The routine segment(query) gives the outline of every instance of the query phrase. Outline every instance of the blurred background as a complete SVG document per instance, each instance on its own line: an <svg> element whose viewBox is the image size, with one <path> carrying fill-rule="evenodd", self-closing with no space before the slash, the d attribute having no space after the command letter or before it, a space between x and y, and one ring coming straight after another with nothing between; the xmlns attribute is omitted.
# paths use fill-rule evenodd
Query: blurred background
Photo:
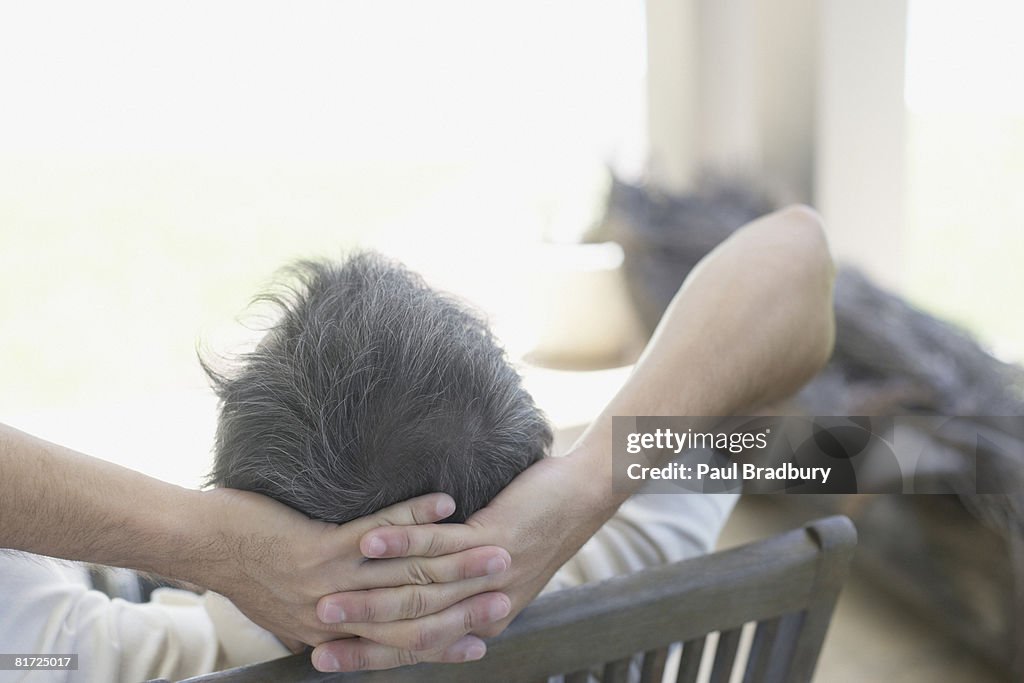
<svg viewBox="0 0 1024 683"><path fill-rule="evenodd" d="M243 350L259 333L240 322L249 300L289 258L336 256L356 246L383 250L484 309L552 420L569 431L595 414L623 377L648 331L622 269L630 248L606 229L612 173L631 186L685 198L701 191L708 177L725 178L751 196L810 203L823 214L835 254L914 306L968 330L995 360L1024 361L1024 321L1017 298L1024 289L1024 43L1018 38L1024 7L1010 0L774 0L610 0L600 3L523 0L510 6L465 1L139 3L99 0L86 4L66 2L4 3L0 17L0 421L181 485L198 486L209 462L216 407L196 359L197 348L219 353ZM841 645L826 649L824 680L985 680L991 669L969 663L962 674L943 659L951 648L921 622L897 661L865 672ZM892 615L856 602L852 629L876 633Z"/></svg>

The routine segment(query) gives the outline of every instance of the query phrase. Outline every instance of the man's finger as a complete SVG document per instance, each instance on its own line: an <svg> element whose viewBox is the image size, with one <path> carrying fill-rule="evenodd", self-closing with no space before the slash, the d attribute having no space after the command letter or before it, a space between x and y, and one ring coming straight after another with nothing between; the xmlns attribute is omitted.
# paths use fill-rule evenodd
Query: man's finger
<svg viewBox="0 0 1024 683"><path fill-rule="evenodd" d="M448 647L477 628L503 620L511 611L511 600L503 593L491 592L473 596L443 611L423 618L385 623L346 623L345 628L348 633L399 649L417 652L432 652Z"/></svg>
<svg viewBox="0 0 1024 683"><path fill-rule="evenodd" d="M486 646L482 640L473 636L465 636L447 648L431 653L404 651L359 638L334 641L322 644L313 650L311 657L314 667L323 672L370 670L388 669L424 661L454 663L476 660L482 658L486 652Z"/></svg>
<svg viewBox="0 0 1024 683"><path fill-rule="evenodd" d="M456 507L455 501L448 494L440 493L433 493L403 501L382 509L362 519L368 530L376 527L392 525L404 526L409 525L431 524L446 518L454 512Z"/></svg>
<svg viewBox="0 0 1024 683"><path fill-rule="evenodd" d="M323 623L334 624L352 622L386 622L423 617L438 612L479 593L498 589L503 583L502 571L496 565L494 571L465 580L455 580L448 582L435 582L424 585L401 585L393 587L333 594L320 599L317 606L317 615ZM499 564L508 567L503 559ZM416 560L395 560L401 562Z"/></svg>
<svg viewBox="0 0 1024 683"><path fill-rule="evenodd" d="M351 575L356 584L366 589L391 587L409 584L420 585L435 583L447 583L486 576L502 574L511 566L511 558L507 550L494 546L484 546L436 557L421 557L395 558L367 561L358 567Z"/></svg>
<svg viewBox="0 0 1024 683"><path fill-rule="evenodd" d="M417 526L390 526L373 529L362 536L360 542L360 550L365 557L373 559L420 556L421 557L435 557L461 551L479 545L474 527L462 524L424 524Z"/></svg>

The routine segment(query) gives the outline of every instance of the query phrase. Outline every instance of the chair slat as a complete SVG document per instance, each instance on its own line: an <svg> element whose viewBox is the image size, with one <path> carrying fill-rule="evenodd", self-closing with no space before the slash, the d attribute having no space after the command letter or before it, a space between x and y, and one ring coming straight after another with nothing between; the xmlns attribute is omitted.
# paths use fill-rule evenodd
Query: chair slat
<svg viewBox="0 0 1024 683"><path fill-rule="evenodd" d="M756 628L744 676L743 683L773 683L766 678L771 655L779 629L780 618L776 618L759 622Z"/></svg>
<svg viewBox="0 0 1024 683"><path fill-rule="evenodd" d="M683 644L682 652L677 677L677 683L695 683L699 671L706 640L706 636L690 640Z"/></svg>
<svg viewBox="0 0 1024 683"><path fill-rule="evenodd" d="M779 620L778 629L768 657L764 678L766 683L790 683L795 680L801 680L794 677L793 666L794 652L804 627L805 615L803 611L783 615Z"/></svg>
<svg viewBox="0 0 1024 683"><path fill-rule="evenodd" d="M729 683L738 648L742 629L738 628L720 633L717 645L710 679L710 683Z"/></svg>
<svg viewBox="0 0 1024 683"><path fill-rule="evenodd" d="M641 672L640 683L661 683L668 657L668 647L648 651L644 653L643 662Z"/></svg>
<svg viewBox="0 0 1024 683"><path fill-rule="evenodd" d="M629 674L632 658L624 658L607 663L604 667L602 678L602 683L629 683Z"/></svg>

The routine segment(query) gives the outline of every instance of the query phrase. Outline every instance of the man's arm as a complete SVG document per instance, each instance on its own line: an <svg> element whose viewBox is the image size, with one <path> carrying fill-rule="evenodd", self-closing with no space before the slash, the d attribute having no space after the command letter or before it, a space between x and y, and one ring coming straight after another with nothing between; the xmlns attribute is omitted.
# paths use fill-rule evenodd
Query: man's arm
<svg viewBox="0 0 1024 683"><path fill-rule="evenodd" d="M827 361L833 345L832 283L834 270L818 215L806 207L791 207L754 221L735 233L702 261L677 293L628 381L565 458L546 459L530 467L464 525L431 525L378 529L364 536L361 547L368 557L401 557L447 553L486 543L502 546L510 551L514 564L502 578L502 590L513 600L509 618L475 633L495 636L535 596L555 572L611 516L631 491L612 491L612 415L733 415L790 395L813 376ZM348 631L363 638L320 645L314 653L314 664L323 669L387 668L422 658L416 653L419 634L410 622L380 623L413 618L440 607L430 592L414 586L393 590L415 595L398 603L389 591L357 592L325 597L321 605L336 605L349 615ZM378 644L386 639L400 643L404 637L408 650L399 650ZM467 632L459 629L445 635L451 641Z"/></svg>
<svg viewBox="0 0 1024 683"><path fill-rule="evenodd" d="M509 555L501 548L487 547L460 554L408 562L404 560L366 561L358 549L359 537L377 526L441 521L454 511L454 501L444 494L431 494L402 503L342 526L313 521L294 510L258 494L224 489L201 492L178 487L33 437L0 424L0 546L60 558L132 568L194 583L226 595L250 618L294 647L300 642L315 644L347 634L342 624L326 625L315 615L318 598L337 591L405 584L418 579L435 581L448 592L447 608L425 619L423 628L462 629L469 621L480 625L492 619L494 603L506 609L508 598L490 591L497 582L496 572L509 565ZM479 638L468 637L432 654L435 658L459 662L484 650Z"/></svg>

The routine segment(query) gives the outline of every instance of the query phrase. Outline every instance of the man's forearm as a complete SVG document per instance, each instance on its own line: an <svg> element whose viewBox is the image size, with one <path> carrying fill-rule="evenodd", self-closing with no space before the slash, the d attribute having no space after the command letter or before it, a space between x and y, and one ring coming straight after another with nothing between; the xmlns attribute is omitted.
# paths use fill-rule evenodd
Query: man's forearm
<svg viewBox="0 0 1024 683"><path fill-rule="evenodd" d="M215 556L215 536L208 527L211 516L203 512L208 502L199 491L185 489L42 440L0 424L0 546L54 557L99 563L173 575L177 578L194 580L193 566L201 556Z"/></svg>
<svg viewBox="0 0 1024 683"><path fill-rule="evenodd" d="M818 215L804 207L792 207L761 218L736 232L697 266L670 304L632 375L573 450L583 469L592 473L580 481L594 493L603 515L609 516L630 493L621 491L609 497L612 476L611 419L613 415L735 415L793 394L821 368L831 354L834 332L832 285L834 270Z"/></svg>

